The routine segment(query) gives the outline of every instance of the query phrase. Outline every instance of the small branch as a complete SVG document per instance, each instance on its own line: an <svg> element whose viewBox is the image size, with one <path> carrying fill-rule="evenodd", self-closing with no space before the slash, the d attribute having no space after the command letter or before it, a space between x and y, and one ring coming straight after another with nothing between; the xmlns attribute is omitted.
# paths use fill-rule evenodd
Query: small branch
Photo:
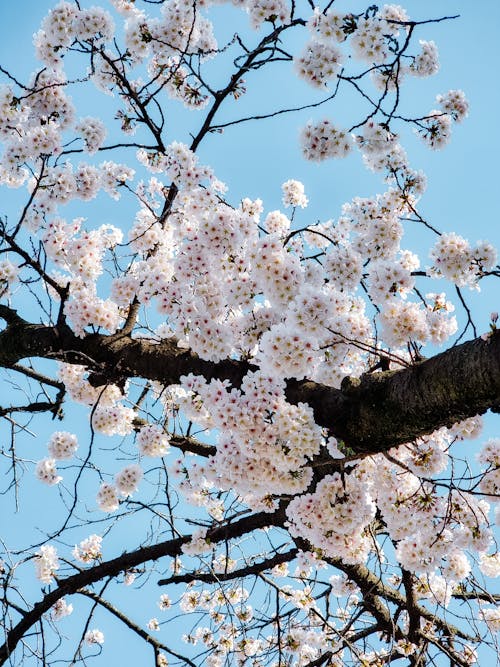
<svg viewBox="0 0 500 667"><path fill-rule="evenodd" d="M299 549L293 549L283 554L277 554L273 557L257 563L252 564L240 569L225 573L207 572L206 573L198 571L181 575L174 575L167 579L162 579L158 581L158 585L165 585L181 583L190 583L193 581L201 581L207 583L214 583L232 580L258 574L266 570L271 569L277 565L292 561L297 555Z"/></svg>
<svg viewBox="0 0 500 667"><path fill-rule="evenodd" d="M152 646L158 651L162 650L171 655L183 661L192 667L198 667L190 659L174 651L161 642L156 639L113 605L109 602L88 589L79 589L78 593L93 600L100 606L104 608L126 625L130 629Z"/></svg>

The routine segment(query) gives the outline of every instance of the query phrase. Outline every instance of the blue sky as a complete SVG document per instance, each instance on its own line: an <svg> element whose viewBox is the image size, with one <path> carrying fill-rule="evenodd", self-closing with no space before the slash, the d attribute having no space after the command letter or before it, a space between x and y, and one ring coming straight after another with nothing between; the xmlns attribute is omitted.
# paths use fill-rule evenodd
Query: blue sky
<svg viewBox="0 0 500 667"><path fill-rule="evenodd" d="M460 13L460 19L419 27L418 38L436 40L441 58L441 71L431 79L412 81L406 92L408 109L421 116L434 107L435 95L454 88L463 88L470 102L470 116L464 123L455 127L451 144L443 151L431 152L407 131L404 142L414 168L422 168L428 176L428 189L420 204L421 214L442 231L457 231L471 240L488 239L500 248L500 231L498 221L498 158L500 139L497 127L500 104L498 31L500 24L500 4L495 0L482 0L476 3L465 0L412 0L403 4L412 18L421 19ZM281 183L290 178L303 180L311 206L298 214L297 225L338 217L342 204L357 195L368 196L384 190L381 179L365 170L357 152L344 161L309 164L302 160L298 140L299 128L310 118L318 120L326 116L348 125L355 102L348 97L329 106L262 122L240 125L209 137L202 144L199 152L201 160L213 167L218 177L229 185L229 200L237 202L244 196L263 198L266 212L280 207ZM45 0L20 0L14 3L3 0L0 4L0 63L21 79L26 79L34 68L32 36L52 3ZM264 71L249 76L247 82L248 94L222 112L225 121L256 111L272 111L275 105L296 106L306 99L318 99L318 94L277 67L267 75ZM10 525L6 531L20 538L39 521L39 507L46 513L55 512L57 496L40 487L30 489L32 472L28 471L26 478L29 482L21 497L25 518ZM135 664L143 653L122 627L115 623L109 633L102 657L93 664L110 665L110 654L126 664ZM496 280L483 281L481 292L465 292L480 332L487 330L490 312L500 309ZM182 110L174 104L170 106L166 140L189 141L189 136L200 124L203 115ZM233 9L216 8L220 21L220 42L246 23L246 19ZM104 198L99 198L101 222L118 222L127 214L124 207ZM427 231L411 230L409 248L420 252L425 265L427 250L434 240ZM110 108L112 101L95 93L79 99L83 115L95 113L96 108ZM136 609L140 600L142 620L158 614L155 604L144 592L134 592ZM18 191L3 194L3 204L13 216L19 207ZM64 424L61 428L76 429L84 423L83 411L70 412L73 424ZM54 425L41 423L35 427L43 446ZM365 7L361 2L337 2L338 10L354 11ZM498 435L497 419L488 418L485 436ZM42 456L30 451L33 441L28 439L21 444L26 456L35 460ZM75 631L71 619L64 622L68 635ZM113 548L120 549L118 533ZM213 77L221 74L214 69Z"/></svg>

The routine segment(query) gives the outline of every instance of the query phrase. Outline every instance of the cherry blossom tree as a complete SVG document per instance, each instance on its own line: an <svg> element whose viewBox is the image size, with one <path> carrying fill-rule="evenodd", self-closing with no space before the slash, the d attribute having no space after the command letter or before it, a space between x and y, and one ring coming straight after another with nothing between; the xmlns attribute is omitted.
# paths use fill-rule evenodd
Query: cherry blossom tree
<svg viewBox="0 0 500 667"><path fill-rule="evenodd" d="M38 67L27 82L2 66L0 181L16 199L15 212L0 218L0 293L3 448L9 479L3 515L24 511L18 495L32 486L48 510L36 513L37 535L22 534L23 546L3 542L0 573L4 635L0 664L99 664L113 664L106 629L120 625L145 645L142 664L284 666L472 665L480 652L493 665L500 614L490 580L500 574L500 556L493 531L499 520L500 440L485 440L474 459L465 440L480 436L482 414L500 409L500 341L493 312L489 331L479 336L466 295L486 278L500 276L496 252L490 242L471 242L425 218L418 209L427 178L411 165L402 141L412 130L431 151L444 147L469 110L462 90L438 91L436 99L410 99L413 115L405 112L412 80L434 75L439 68L438 47L425 37L428 26L453 21L453 16L413 19L400 5L369 6L357 12L339 10L336 3L284 0L111 0L106 8L62 0L50 10L33 39ZM300 144L304 159L333 165L353 151L379 177L380 193L347 201L333 220L307 220L308 192L293 176L282 184L282 209L269 211L259 198L238 200L199 155L202 146L234 131L255 132L263 119L290 113L301 120ZM272 69L310 84L311 98L301 104L241 114L240 100L249 95L260 70ZM249 26L220 42L218 23L242 11ZM179 141L169 122L183 108L195 129L188 143ZM425 231L428 256L421 257L405 245L409 224ZM358 100L345 127L335 119L335 102L354 93ZM94 114L80 116L77 102L98 91ZM103 224L99 211L105 205L114 221Z"/></svg>

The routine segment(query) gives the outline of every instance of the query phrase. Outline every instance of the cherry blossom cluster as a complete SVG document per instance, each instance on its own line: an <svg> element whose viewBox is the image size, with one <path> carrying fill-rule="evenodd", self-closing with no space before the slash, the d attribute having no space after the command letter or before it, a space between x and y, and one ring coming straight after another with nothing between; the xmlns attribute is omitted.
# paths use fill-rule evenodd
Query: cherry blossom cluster
<svg viewBox="0 0 500 667"><path fill-rule="evenodd" d="M453 282L458 286L468 286L472 288L477 288L477 281L485 271L491 270L497 262L497 251L489 242L480 242L472 248L467 240L456 233L452 232L441 235L431 250L430 255L434 263L432 268L436 276L443 276Z"/></svg>
<svg viewBox="0 0 500 667"><path fill-rule="evenodd" d="M439 71L439 58L437 46L433 41L420 40L421 51L414 59L409 69L410 73L418 77L422 77L422 78L434 75Z"/></svg>
<svg viewBox="0 0 500 667"><path fill-rule="evenodd" d="M97 494L96 501L100 510L107 512L112 512L119 508L119 494L115 485L104 482L101 485Z"/></svg>
<svg viewBox="0 0 500 667"><path fill-rule="evenodd" d="M57 265L66 270L76 278L80 278L83 282L92 284L101 274L103 270L102 262L105 251L122 242L122 231L111 225L103 225L96 230L87 231L83 229L80 234L82 219L75 219L69 224L63 219L57 217L52 219L50 223L46 225L42 236L48 256L52 258Z"/></svg>
<svg viewBox="0 0 500 667"><path fill-rule="evenodd" d="M483 474L480 485L481 492L487 496L489 501L493 503L500 503L500 440L496 439L490 439L483 447L478 457L479 462L487 467L487 471Z"/></svg>
<svg viewBox="0 0 500 667"><path fill-rule="evenodd" d="M57 621L69 615L73 612L73 605L66 602L65 598L60 598L53 606L51 609L51 615L54 620Z"/></svg>
<svg viewBox="0 0 500 667"><path fill-rule="evenodd" d="M35 34L34 41L37 57L47 65L56 68L60 66L66 50L75 41L91 41L96 45L110 40L114 33L114 24L110 14L101 8L97 7L80 10L73 4L62 0L43 20L40 31Z"/></svg>
<svg viewBox="0 0 500 667"><path fill-rule="evenodd" d="M52 435L47 446L50 455L57 460L73 458L78 447L78 444L76 436L67 432L54 432Z"/></svg>
<svg viewBox="0 0 500 667"><path fill-rule="evenodd" d="M425 439L407 450L401 448L393 453L396 459L417 473L405 472L397 465L376 459L365 465L373 466L376 502L393 540L397 541L396 556L401 565L413 572L425 574L427 583L435 597L438 589L442 592L441 603L447 602L454 582L462 581L470 572L471 565L466 555L467 550L485 555L491 544L491 531L489 527L489 504L468 494L465 501L462 493L453 490L449 497L439 495L436 488L429 482L422 481L417 475L430 475L445 469L448 464L447 450L452 435L442 428L429 439Z"/></svg>
<svg viewBox="0 0 500 667"><path fill-rule="evenodd" d="M100 510L107 512L112 512L119 508L120 499L132 495L137 489L144 473L141 467L137 464L131 464L124 468L115 475L115 485L104 481L98 490L96 501Z"/></svg>
<svg viewBox="0 0 500 667"><path fill-rule="evenodd" d="M104 636L103 632L96 628L89 630L85 633L84 638L85 643L92 645L93 644L98 644L100 645L104 643Z"/></svg>
<svg viewBox="0 0 500 667"><path fill-rule="evenodd" d="M282 184L282 189L283 195L282 200L284 207L295 207L306 208L308 203L308 198L306 197L303 184L299 181L291 179ZM270 228L266 222L266 229L271 233L279 230ZM289 221L287 226L285 222L285 228L290 225Z"/></svg>
<svg viewBox="0 0 500 667"><path fill-rule="evenodd" d="M440 495L433 484L422 479L445 471L449 464L449 447L456 437L456 430L443 428L429 436L388 453L393 457L390 461L379 455L357 464L343 479L336 473L321 480L313 493L296 496L288 506L287 513L291 533L305 538L330 557L339 557L345 562L364 563L375 546L367 528L378 510L396 546L396 556L402 566L420 576L422 582L416 593L421 598L430 597L446 607L449 603L454 586L469 575L472 567L467 552L480 553L480 570L488 576L500 576L499 553L487 554L493 540L489 523L489 502L453 490L449 497ZM478 460L490 466L491 478L486 475L483 493L490 494L493 500L498 499L498 441L490 440L483 449ZM474 418L463 423L463 430L476 436L480 430L480 419Z"/></svg>
<svg viewBox="0 0 500 667"><path fill-rule="evenodd" d="M322 12L317 8L308 23L312 44L318 43L331 46L336 43L347 42L351 46L353 55L358 59L371 63L382 63L387 59L392 40L399 36L401 24L410 21L404 9L396 5L385 5L370 16L339 13L333 8L329 8L326 12Z"/></svg>
<svg viewBox="0 0 500 667"><path fill-rule="evenodd" d="M497 553L491 554L481 554L480 561L480 569L483 574L488 577L494 578L500 576L500 551L495 552Z"/></svg>
<svg viewBox="0 0 500 667"><path fill-rule="evenodd" d="M202 425L222 430L216 454L207 466L198 466L180 470L189 479L189 487L200 488L200 480L204 477L218 488L236 490L249 504L272 509L274 504L267 505L269 490L273 488L273 495L288 493L294 494L306 490L313 473L306 464L319 450L322 440L322 430L315 425L311 410L303 404L293 406L286 402L283 383L260 373L246 375L240 390L232 389L225 383L213 380L209 384L201 377L188 376L184 380L178 398L179 404L188 415Z"/></svg>
<svg viewBox="0 0 500 667"><path fill-rule="evenodd" d="M467 117L469 109L469 105L464 92L461 90L449 90L446 94L437 96L437 100L443 112L449 114L456 122L460 122Z"/></svg>
<svg viewBox="0 0 500 667"><path fill-rule="evenodd" d="M279 22L283 24L287 22L290 18L290 9L286 0L242 0L232 0L233 4L242 6L249 15L252 27L258 29L264 21L271 21L274 23Z"/></svg>
<svg viewBox="0 0 500 667"><path fill-rule="evenodd" d="M457 322L455 317L448 314L455 309L452 304L441 299L424 307L421 303L407 302L401 300L391 299L386 305L380 316L384 339L387 345L395 347L404 346L406 341L411 340L422 343L431 342L441 344L449 339L457 330ZM426 295L430 297L435 295Z"/></svg>
<svg viewBox="0 0 500 667"><path fill-rule="evenodd" d="M161 428L161 427L155 424L148 424L148 425L141 427L137 435L137 440L139 448L139 451L142 455L152 457L161 457L166 455L170 448L169 438Z"/></svg>
<svg viewBox="0 0 500 667"><path fill-rule="evenodd" d="M300 56L295 58L295 65L298 75L316 87L324 87L330 79L334 77L340 68L342 61L342 52L335 46L315 41L311 41L306 46L303 52Z"/></svg>
<svg viewBox="0 0 500 667"><path fill-rule="evenodd" d="M365 563L371 548L371 540L366 529L375 515L376 507L369 490L370 486L368 480L362 476L361 465L343 480L338 472L324 477L317 486L314 492L295 497L287 507L290 534L304 537L319 548L325 554L331 557L340 557L346 563Z"/></svg>
<svg viewBox="0 0 500 667"><path fill-rule="evenodd" d="M72 552L74 559L83 563L90 563L95 560L102 558L102 551L101 547L102 543L102 537L94 534L80 542L79 546L75 546Z"/></svg>
<svg viewBox="0 0 500 667"><path fill-rule="evenodd" d="M8 294L16 280L19 270L17 266L8 259L2 259L0 262L0 296L4 296Z"/></svg>
<svg viewBox="0 0 500 667"><path fill-rule="evenodd" d="M92 424L95 430L109 436L116 435L127 435L131 433L133 429L133 422L136 415L135 411L131 408L129 408L120 403L110 406L98 405L93 411L92 420Z"/></svg>
<svg viewBox="0 0 500 667"><path fill-rule="evenodd" d="M101 406L112 406L122 398L122 390L117 386L113 384L107 384L102 387L94 387L88 380L89 371L84 365L60 363L58 371L58 377L60 381L64 383L66 389L74 402L89 406L94 406L97 402Z"/></svg>
<svg viewBox="0 0 500 667"><path fill-rule="evenodd" d="M79 120L75 125L75 132L81 135L84 142L86 152L90 154L96 153L103 143L106 136L106 129L103 122L97 118L90 117L86 117Z"/></svg>
<svg viewBox="0 0 500 667"><path fill-rule="evenodd" d="M217 43L213 33L213 24L193 5L174 0L168 3L162 3L161 16L157 18L148 17L145 12L133 7L127 12L127 18L125 24L125 43L134 63L138 63L149 57L155 57L161 62L170 57L175 57L180 53L202 53L206 57L214 56L217 51Z"/></svg>
<svg viewBox="0 0 500 667"><path fill-rule="evenodd" d="M300 137L302 152L305 159L318 162L329 158L343 158L351 151L353 143L351 136L344 130L338 129L327 119L314 123L310 120L301 131Z"/></svg>
<svg viewBox="0 0 500 667"><path fill-rule="evenodd" d="M41 481L51 486L59 483L64 478L57 474L56 461L71 459L75 455L78 445L76 436L67 432L55 432L51 437L48 443L48 447L49 457L38 461L35 471L36 477Z"/></svg>
<svg viewBox="0 0 500 667"><path fill-rule="evenodd" d="M53 581L54 574L60 567L56 548L50 545L42 545L36 555L35 560L35 569L37 578L44 583L49 584Z"/></svg>

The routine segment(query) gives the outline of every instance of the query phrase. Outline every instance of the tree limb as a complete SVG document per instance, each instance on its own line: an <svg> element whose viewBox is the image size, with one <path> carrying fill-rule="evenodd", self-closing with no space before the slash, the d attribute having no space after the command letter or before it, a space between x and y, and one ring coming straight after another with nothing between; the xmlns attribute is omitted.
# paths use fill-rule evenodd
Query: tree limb
<svg viewBox="0 0 500 667"><path fill-rule="evenodd" d="M500 405L500 333L494 332L485 340L479 338L462 344L407 368L364 375L360 378L345 378L340 390L310 381L287 381L286 397L291 403L306 402L312 407L316 422L342 440L357 453L377 453L427 434L443 426L450 426L466 418L481 414ZM77 337L67 325L49 326L28 323L12 312L1 310L0 315L9 324L0 334L0 365L8 367L27 357L40 357L74 363L94 364L96 369L116 375L139 377L159 381L166 385L178 383L181 376L191 373L204 376L208 381L213 378L230 381L232 385L238 387L247 373L256 368L248 362L228 359L216 363L201 359L191 351L179 348L174 338L158 342L147 339L136 339L123 335L89 334L82 338Z"/></svg>

